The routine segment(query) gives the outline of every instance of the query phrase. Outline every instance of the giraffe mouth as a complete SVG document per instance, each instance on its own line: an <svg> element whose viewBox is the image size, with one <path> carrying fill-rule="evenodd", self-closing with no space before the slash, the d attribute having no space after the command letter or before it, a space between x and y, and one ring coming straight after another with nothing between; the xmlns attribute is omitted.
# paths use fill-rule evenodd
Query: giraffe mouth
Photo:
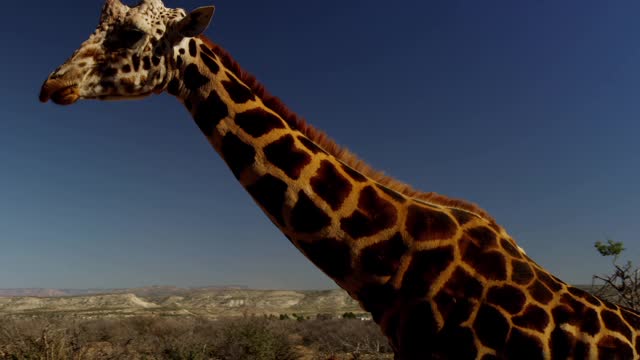
<svg viewBox="0 0 640 360"><path fill-rule="evenodd" d="M75 103L80 97L78 85L59 79L51 79L46 81L43 85L38 99L42 102L47 102L50 98L55 103L61 105L69 105Z"/></svg>

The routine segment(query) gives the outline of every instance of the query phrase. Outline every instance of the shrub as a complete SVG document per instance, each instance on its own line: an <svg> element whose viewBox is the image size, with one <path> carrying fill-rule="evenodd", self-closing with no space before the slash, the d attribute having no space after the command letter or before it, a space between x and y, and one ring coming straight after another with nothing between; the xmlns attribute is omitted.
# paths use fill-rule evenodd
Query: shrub
<svg viewBox="0 0 640 360"><path fill-rule="evenodd" d="M371 321L361 321L334 319L332 320L317 320L298 325L293 331L301 336L304 345L325 356L348 353L356 357L360 355L388 354L392 353L388 340L381 332L377 324Z"/></svg>
<svg viewBox="0 0 640 360"><path fill-rule="evenodd" d="M604 285L594 290L596 295L636 311L640 311L640 268L635 268L630 260L623 265L617 263L618 258L625 249L623 242L616 242L612 240L608 240L606 244L599 241L595 243L596 250L603 256L609 256L613 257L612 262L614 269L613 273L608 275L593 275L594 282L601 281Z"/></svg>
<svg viewBox="0 0 640 360"><path fill-rule="evenodd" d="M292 344L285 332L276 330L268 320L257 318L243 318L227 322L221 330L221 335L219 343L215 346L215 355L219 358L229 360L242 360L246 359L259 360L265 360L280 359L285 360L298 358Z"/></svg>
<svg viewBox="0 0 640 360"><path fill-rule="evenodd" d="M373 322L341 319L308 319L304 321L283 321L261 317L232 318L221 320L187 317L146 317L83 319L68 317L55 318L43 317L30 319L0 317L0 359L43 359L47 360L70 359L105 359L234 360L238 359L263 360L288 360L299 359L304 354L305 358L326 359L332 356L341 359L389 359L391 350L386 339Z"/></svg>

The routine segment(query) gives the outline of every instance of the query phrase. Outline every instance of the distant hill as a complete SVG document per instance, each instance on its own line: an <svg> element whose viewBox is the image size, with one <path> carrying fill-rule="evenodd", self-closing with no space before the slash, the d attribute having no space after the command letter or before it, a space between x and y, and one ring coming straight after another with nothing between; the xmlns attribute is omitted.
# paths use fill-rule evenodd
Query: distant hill
<svg viewBox="0 0 640 360"><path fill-rule="evenodd" d="M346 312L364 312L354 300L343 290L292 291L288 290L254 290L238 287L213 287L190 289L160 286L133 289L101 290L18 289L4 290L3 294L11 294L11 296L0 296L0 315L9 316L58 315L69 315L87 318L142 315L163 316L202 316L212 318L254 315L278 315L282 314L312 316L319 314L330 316L338 316Z"/></svg>

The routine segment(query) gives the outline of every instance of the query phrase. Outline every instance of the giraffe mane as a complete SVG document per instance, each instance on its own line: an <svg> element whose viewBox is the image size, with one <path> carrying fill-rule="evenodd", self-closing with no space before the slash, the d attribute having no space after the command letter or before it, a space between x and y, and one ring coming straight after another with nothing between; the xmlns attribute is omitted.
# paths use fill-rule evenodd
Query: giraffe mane
<svg viewBox="0 0 640 360"><path fill-rule="evenodd" d="M278 97L274 96L251 74L241 68L237 61L224 49L210 40L205 36L201 35L197 37L204 42L221 60L224 66L261 98L263 104L284 119L291 128L299 131L327 152L338 159L346 165L368 177L382 185L408 197L440 205L459 209L473 213L493 223L496 221L484 210L475 204L462 200L454 199L432 192L423 192L415 189L410 185L399 181L373 168L344 147L339 145L322 131L313 127L302 118L290 110Z"/></svg>

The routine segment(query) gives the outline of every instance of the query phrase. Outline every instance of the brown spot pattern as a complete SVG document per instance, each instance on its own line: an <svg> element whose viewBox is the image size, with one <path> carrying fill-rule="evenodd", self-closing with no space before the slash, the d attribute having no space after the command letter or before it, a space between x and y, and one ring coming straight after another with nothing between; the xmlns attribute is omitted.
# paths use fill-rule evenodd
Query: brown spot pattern
<svg viewBox="0 0 640 360"><path fill-rule="evenodd" d="M228 165L236 178L239 179L242 171L254 163L256 154L254 148L245 143L232 133L228 133L222 138L221 151L222 155L225 161Z"/></svg>
<svg viewBox="0 0 640 360"><path fill-rule="evenodd" d="M426 295L431 285L451 263L454 257L452 246L447 246L430 250L420 251L415 253L409 266L404 276L401 291L410 297L421 297Z"/></svg>
<svg viewBox="0 0 640 360"><path fill-rule="evenodd" d="M217 62L210 57L206 55L201 56L202 61L209 70L213 75L217 75L220 69L220 67Z"/></svg>
<svg viewBox="0 0 640 360"><path fill-rule="evenodd" d="M469 299L463 298L457 298L441 291L434 298L438 310L445 322L445 326L449 327L453 326L457 326L469 319L474 309L476 304Z"/></svg>
<svg viewBox="0 0 640 360"><path fill-rule="evenodd" d="M462 268L457 268L451 277L440 292L434 298L443 319L449 324L458 325L468 320L477 304L477 300L482 294L482 285L476 279L472 277Z"/></svg>
<svg viewBox="0 0 640 360"><path fill-rule="evenodd" d="M556 327L566 323L574 325L578 322L575 316L575 312L571 308L566 305L560 305L555 307L551 310L552 316Z"/></svg>
<svg viewBox="0 0 640 360"><path fill-rule="evenodd" d="M471 299L475 300L479 299L483 291L483 285L477 279L472 276L462 268L458 267L452 274L448 281L446 283L441 291L454 298L463 299Z"/></svg>
<svg viewBox="0 0 640 360"><path fill-rule="evenodd" d="M563 288L562 284L556 280L547 273L537 268L535 270L538 279L540 280L550 289L557 292Z"/></svg>
<svg viewBox="0 0 640 360"><path fill-rule="evenodd" d="M470 214L469 212L458 209L451 209L451 213L458 223L460 227L461 226L462 226L475 218L475 215Z"/></svg>
<svg viewBox="0 0 640 360"><path fill-rule="evenodd" d="M580 326L580 330L588 334L593 335L600 331L600 321L597 313L592 309L586 306L583 302L579 301L570 294L563 294L560 300L561 304L567 305L569 310L566 311L566 319L558 319L562 321L570 321L574 323L578 322Z"/></svg>
<svg viewBox="0 0 640 360"><path fill-rule="evenodd" d="M542 308L536 305L529 304L522 314L515 316L512 320L514 325L519 326L523 328L532 329L538 331L542 333L548 325L550 320L549 316L546 311Z"/></svg>
<svg viewBox="0 0 640 360"><path fill-rule="evenodd" d="M413 204L409 206L405 227L408 233L413 237L415 241L429 241L450 238L456 234L457 226L451 218L444 212Z"/></svg>
<svg viewBox="0 0 640 360"><path fill-rule="evenodd" d="M473 239L466 235L460 239L459 243L462 254L462 260L478 271L476 272L489 280L505 280L507 273L506 263L503 255L496 251L485 251L485 249L477 245Z"/></svg>
<svg viewBox="0 0 640 360"><path fill-rule="evenodd" d="M398 322L397 333L392 337L392 341L397 345L402 352L398 354L397 358L402 359L427 359L432 358L435 351L435 342L425 341L425 339L433 339L437 332L437 325L435 320L434 311L428 302L419 302L419 303L407 305L407 311L403 311Z"/></svg>
<svg viewBox="0 0 640 360"><path fill-rule="evenodd" d="M511 279L516 283L521 285L525 285L529 283L534 277L533 271L530 266L526 262L515 260L511 260L512 270L512 274Z"/></svg>
<svg viewBox="0 0 640 360"><path fill-rule="evenodd" d="M522 258L521 254L520 253L517 249L512 243L509 239L501 239L500 243L502 247L507 253L513 257L518 258Z"/></svg>
<svg viewBox="0 0 640 360"><path fill-rule="evenodd" d="M563 330L557 325L552 332L549 340L549 344L551 351L551 353L554 359L568 359L572 355L572 351L575 346L575 340L572 335L568 333Z"/></svg>
<svg viewBox="0 0 640 360"><path fill-rule="evenodd" d="M390 202L382 198L372 186L368 186L361 190L358 202L358 208L348 217L341 219L341 229L350 236L355 239L375 234L394 225L397 218L397 210Z"/></svg>
<svg viewBox="0 0 640 360"><path fill-rule="evenodd" d="M506 318L494 307L487 305L482 305L479 309L473 324L473 328L478 338L483 345L493 349L500 349L504 346L510 326Z"/></svg>
<svg viewBox="0 0 640 360"><path fill-rule="evenodd" d="M392 237L363 249L360 255L360 261L364 272L380 276L386 276L394 274L398 268L402 257L408 249L402 238L401 233L397 233Z"/></svg>
<svg viewBox="0 0 640 360"><path fill-rule="evenodd" d="M291 212L291 225L294 231L302 233L314 233L329 225L331 221L330 217L311 200L308 195L301 190L298 194L298 200Z"/></svg>
<svg viewBox="0 0 640 360"><path fill-rule="evenodd" d="M135 72L139 71L140 63L140 59L139 55L135 54L132 57L132 65Z"/></svg>
<svg viewBox="0 0 640 360"><path fill-rule="evenodd" d="M623 322L619 315L611 311L605 309L601 311L601 316L605 327L622 335L626 338L632 341L632 335L631 331L627 325Z"/></svg>
<svg viewBox="0 0 640 360"><path fill-rule="evenodd" d="M197 65L192 63L187 66L184 72L183 79L186 88L191 91L195 91L210 81L206 76L202 75L198 69Z"/></svg>
<svg viewBox="0 0 640 360"><path fill-rule="evenodd" d="M544 359L543 347L539 339L529 335L516 328L513 328L509 336L506 346L506 353L505 359L531 360Z"/></svg>
<svg viewBox="0 0 640 360"><path fill-rule="evenodd" d="M618 339L611 336L605 336L597 344L599 359L633 359L633 349L627 344Z"/></svg>
<svg viewBox="0 0 640 360"><path fill-rule="evenodd" d="M188 49L189 47L189 52L190 56L195 57L197 54L197 49L195 39L193 39L193 38L189 40Z"/></svg>
<svg viewBox="0 0 640 360"><path fill-rule="evenodd" d="M434 340L434 345L435 349L434 354L436 354L435 358L460 359L474 359L477 355L477 349L475 343L475 336L470 328L459 326L447 326L440 331L440 332Z"/></svg>
<svg viewBox="0 0 640 360"><path fill-rule="evenodd" d="M215 59L216 57L216 56L212 50L208 48L205 44L200 44L200 49L202 52L210 57Z"/></svg>
<svg viewBox="0 0 640 360"><path fill-rule="evenodd" d="M606 308L610 309L611 310L616 311L618 310L618 306L617 305L605 300L602 301L602 302Z"/></svg>
<svg viewBox="0 0 640 360"><path fill-rule="evenodd" d="M238 104L242 104L254 99L255 97L251 90L243 84L238 81L234 76L228 73L229 79L221 82L223 86L232 100Z"/></svg>
<svg viewBox="0 0 640 360"><path fill-rule="evenodd" d="M323 160L315 176L310 181L311 189L334 210L338 210L350 193L352 188L351 183L344 178L337 170L333 164L327 160Z"/></svg>
<svg viewBox="0 0 640 360"><path fill-rule="evenodd" d="M529 292L532 297L537 301L542 304L547 304L553 299L553 295L540 281L536 280L528 288Z"/></svg>
<svg viewBox="0 0 640 360"><path fill-rule="evenodd" d="M509 285L505 285L489 289L487 296L487 300L489 304L492 304L502 308L511 314L515 314L521 311L524 306L526 299L525 294L519 289Z"/></svg>
<svg viewBox="0 0 640 360"><path fill-rule="evenodd" d="M193 116L196 123L205 136L211 136L215 128L221 120L229 115L227 106L220 98L216 91L211 91L206 100L198 104Z"/></svg>
<svg viewBox="0 0 640 360"><path fill-rule="evenodd" d="M468 229L465 231L475 242L477 244L485 249L490 248L497 247L496 235L493 231L486 227L474 227L476 228Z"/></svg>
<svg viewBox="0 0 640 360"><path fill-rule="evenodd" d="M397 295L397 291L388 283L386 284L379 284L365 285L357 291L356 297L362 302L364 309L372 314L373 319L376 323L380 323L383 315L393 304ZM386 333L389 333L388 329L384 329Z"/></svg>
<svg viewBox="0 0 640 360"><path fill-rule="evenodd" d="M264 149L266 159L276 167L280 169L288 176L293 179L298 179L304 167L311 162L311 157L306 153L296 148L294 143L294 139L292 135L288 134L268 145Z"/></svg>
<svg viewBox="0 0 640 360"><path fill-rule="evenodd" d="M586 308L582 314L581 318L581 322L580 329L581 331L593 336L598 333L601 329L600 320L596 311L590 308Z"/></svg>
<svg viewBox="0 0 640 360"><path fill-rule="evenodd" d="M330 238L326 238L309 242L299 241L301 249L313 263L330 277L339 281L345 278L351 272L351 258L350 247L342 241Z"/></svg>
<svg viewBox="0 0 640 360"><path fill-rule="evenodd" d="M392 337L392 341L399 350L395 357L399 359L417 360L422 359L475 359L478 355L473 332L470 328L458 325L445 324L444 328L438 330L434 315L435 311L427 301L408 305L408 309L398 316L401 319L390 322L389 328L398 329Z"/></svg>
<svg viewBox="0 0 640 360"><path fill-rule="evenodd" d="M634 313L630 310L623 308L621 311L622 316L627 323L634 329L640 329L640 314L636 313Z"/></svg>
<svg viewBox="0 0 640 360"><path fill-rule="evenodd" d="M285 128L284 122L274 115L260 108L251 109L241 113L237 114L234 120L237 125L244 131L253 137L256 138L260 137L276 129L280 129Z"/></svg>
<svg viewBox="0 0 640 360"><path fill-rule="evenodd" d="M568 287L568 291L575 296L576 296L585 300L592 305L599 307L602 303L596 298L587 292L577 288L573 287Z"/></svg>
<svg viewBox="0 0 640 360"><path fill-rule="evenodd" d="M281 226L285 224L283 216L283 208L285 200L286 191L288 186L285 182L269 174L267 174L259 179L254 183L246 187L250 194L263 209L276 220L276 223Z"/></svg>
<svg viewBox="0 0 640 360"><path fill-rule="evenodd" d="M151 60L149 56L144 56L142 60L143 65L143 69L146 70L150 70L151 66Z"/></svg>

